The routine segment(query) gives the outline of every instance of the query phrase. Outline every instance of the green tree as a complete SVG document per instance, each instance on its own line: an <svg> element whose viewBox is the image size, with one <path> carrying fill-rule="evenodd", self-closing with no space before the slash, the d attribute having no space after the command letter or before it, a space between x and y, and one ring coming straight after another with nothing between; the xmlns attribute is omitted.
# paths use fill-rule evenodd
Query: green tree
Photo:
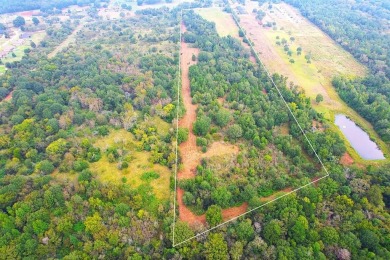
<svg viewBox="0 0 390 260"><path fill-rule="evenodd" d="M332 227L324 227L320 232L321 238L324 243L330 245L337 244L337 243L339 239L339 235L336 229Z"/></svg>
<svg viewBox="0 0 390 260"><path fill-rule="evenodd" d="M382 208L384 205L382 191L379 185L373 185L369 190L367 193L367 198L370 202L371 203L376 206Z"/></svg>
<svg viewBox="0 0 390 260"><path fill-rule="evenodd" d="M291 229L290 234L291 238L295 240L298 243L302 243L304 242L306 238L306 234L309 226L308 223L307 219L303 216L299 216Z"/></svg>
<svg viewBox="0 0 390 260"><path fill-rule="evenodd" d="M279 240L281 236L282 232L281 226L278 220L272 220L267 224L266 224L263 231L263 235L267 243L272 244L276 244Z"/></svg>
<svg viewBox="0 0 390 260"><path fill-rule="evenodd" d="M212 192L212 198L216 203L218 205L222 207L223 208L227 207L230 205L230 201L232 197L232 194L228 191L226 187L218 187L217 189Z"/></svg>
<svg viewBox="0 0 390 260"><path fill-rule="evenodd" d="M67 144L68 144L66 140L62 138L58 139L49 144L47 148L46 149L46 153L50 156L54 156L58 155L61 156L66 152L67 148Z"/></svg>
<svg viewBox="0 0 390 260"><path fill-rule="evenodd" d="M194 236L194 233L186 222L178 221L175 225L175 230L174 228L175 236L175 242L176 244L184 241L185 240Z"/></svg>
<svg viewBox="0 0 390 260"><path fill-rule="evenodd" d="M216 205L212 205L207 209L206 214L206 220L210 226L211 227L213 227L221 223L222 223L223 218L222 217L222 210L220 206Z"/></svg>
<svg viewBox="0 0 390 260"><path fill-rule="evenodd" d="M317 94L316 99L316 103L318 104L324 100L322 99L324 99L322 94Z"/></svg>
<svg viewBox="0 0 390 260"><path fill-rule="evenodd" d="M178 144L180 144L187 141L188 140L189 130L186 128L179 128L178 131Z"/></svg>
<svg viewBox="0 0 390 260"><path fill-rule="evenodd" d="M33 16L32 21L34 24L34 25L38 25L40 22L38 18L34 17Z"/></svg>
<svg viewBox="0 0 390 260"><path fill-rule="evenodd" d="M231 115L230 112L224 109L219 109L217 113L215 115L215 122L218 126L223 127L227 125L231 119Z"/></svg>
<svg viewBox="0 0 390 260"><path fill-rule="evenodd" d="M213 260L228 259L228 250L227 243L225 242L222 234L218 233L219 234L210 234L206 243L205 244L205 255L207 259Z"/></svg>
<svg viewBox="0 0 390 260"><path fill-rule="evenodd" d="M20 27L24 25L25 25L25 19L23 17L19 16L17 16L13 21L13 25L16 27Z"/></svg>
<svg viewBox="0 0 390 260"><path fill-rule="evenodd" d="M240 260L242 258L243 252L243 246L242 242L238 241L236 241L230 249L230 255L232 260Z"/></svg>
<svg viewBox="0 0 390 260"><path fill-rule="evenodd" d="M359 238L361 242L363 247L367 248L370 250L375 251L379 245L379 241L380 241L379 237L372 231L364 228L359 233Z"/></svg>
<svg viewBox="0 0 390 260"><path fill-rule="evenodd" d="M35 220L32 224L34 232L36 235L40 235L48 229L49 225L45 222L39 219L37 220Z"/></svg>
<svg viewBox="0 0 390 260"><path fill-rule="evenodd" d="M240 222L238 225L237 229L236 229L239 240L248 242L254 238L254 231L252 225L252 223L250 219L245 219L245 221Z"/></svg>
<svg viewBox="0 0 390 260"><path fill-rule="evenodd" d="M95 212L93 216L90 216L86 218L84 222L85 228L85 230L91 234L96 238L99 237L99 233L100 234L104 235L104 229L103 220L101 216L100 216L98 212Z"/></svg>
<svg viewBox="0 0 390 260"><path fill-rule="evenodd" d="M237 124L232 125L229 129L228 128L227 134L229 138L235 140L241 137L243 133L241 126Z"/></svg>
<svg viewBox="0 0 390 260"><path fill-rule="evenodd" d="M36 170L41 174L47 175L53 172L55 168L53 164L49 161L48 160L44 160L36 164Z"/></svg>
<svg viewBox="0 0 390 260"><path fill-rule="evenodd" d="M197 135L205 136L208 132L210 128L211 121L209 117L203 115L203 116L196 118L198 119L194 122L193 129L194 133Z"/></svg>

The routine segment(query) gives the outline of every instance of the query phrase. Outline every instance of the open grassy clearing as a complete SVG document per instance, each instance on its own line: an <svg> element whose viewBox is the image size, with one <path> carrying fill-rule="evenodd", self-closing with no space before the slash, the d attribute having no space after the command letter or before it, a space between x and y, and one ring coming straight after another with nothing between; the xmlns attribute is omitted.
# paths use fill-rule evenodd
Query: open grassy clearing
<svg viewBox="0 0 390 260"><path fill-rule="evenodd" d="M160 165L154 164L149 161L151 154L148 152L142 151L138 151L137 142L131 133L123 129L111 132L108 136L100 138L94 143L94 146L100 148L103 154L102 158L97 162L91 164L91 168L96 174L98 179L105 182L119 183L126 180L126 182L135 187L140 185L149 181L158 199L165 199L169 198L169 180L171 172L168 168ZM118 166L120 162L109 162L108 156L105 153L106 149L110 147L121 147L122 153L127 153L124 157L128 159L129 167L121 170ZM150 180L143 180L145 173L155 172L160 176Z"/></svg>
<svg viewBox="0 0 390 260"><path fill-rule="evenodd" d="M202 8L200 9L196 9L196 13L197 13L207 20L215 23L218 34L222 37L227 36L229 35L234 37L238 37L238 28L230 14L223 12L223 10L219 8Z"/></svg>
<svg viewBox="0 0 390 260"><path fill-rule="evenodd" d="M333 122L336 114L345 114L363 128L378 145L388 158L390 153L387 146L379 137L370 123L343 102L331 84L332 77L339 75L345 75L349 77L357 77L366 75L367 69L353 58L351 54L345 51L328 36L304 18L294 9L286 4L275 4L270 11L267 4L261 8L266 14L262 24L275 23L274 28L262 27L252 12L253 8L259 8L256 2L249 2L245 7L248 14L239 15L241 23L249 38L254 44L255 49L264 63L271 73L279 73L288 77L288 80L301 87L305 90L307 96L311 98L313 107L319 112L324 114L325 118ZM340 131L339 133L345 140L348 151L356 161L368 164L382 162L365 161L353 149ZM281 41L284 37L293 53L290 58L281 46L277 45L277 35ZM324 101L318 104L314 101L317 94L323 94ZM311 63L306 63L305 55L311 55ZM302 47L302 53L299 57L296 51L297 47ZM294 42L290 41L290 37L295 37ZM339 131L338 127L333 127L334 131ZM291 57L295 61L294 63L290 63Z"/></svg>

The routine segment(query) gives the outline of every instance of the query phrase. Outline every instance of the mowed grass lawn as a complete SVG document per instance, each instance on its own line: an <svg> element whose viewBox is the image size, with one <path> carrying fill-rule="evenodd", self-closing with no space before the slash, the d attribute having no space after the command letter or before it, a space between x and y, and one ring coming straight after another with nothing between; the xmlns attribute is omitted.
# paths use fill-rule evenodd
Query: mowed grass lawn
<svg viewBox="0 0 390 260"><path fill-rule="evenodd" d="M169 168L161 165L151 163L149 160L151 153L146 151L139 151L137 148L137 142L134 137L133 134L123 129L111 131L108 136L100 138L93 145L101 149L103 156L99 161L91 164L90 169L95 173L97 178L103 182L121 183L125 177L127 183L134 187L137 187L142 184L147 183L140 178L147 172L156 172L159 176L159 177L150 181L152 187L155 194L158 199L165 199L169 198L169 192L170 176L171 172ZM108 158L105 152L108 147L121 147L127 154L125 155L131 158L128 164L128 168L122 169L118 169L119 162L109 162ZM169 128L169 125L161 120L159 123L161 132Z"/></svg>

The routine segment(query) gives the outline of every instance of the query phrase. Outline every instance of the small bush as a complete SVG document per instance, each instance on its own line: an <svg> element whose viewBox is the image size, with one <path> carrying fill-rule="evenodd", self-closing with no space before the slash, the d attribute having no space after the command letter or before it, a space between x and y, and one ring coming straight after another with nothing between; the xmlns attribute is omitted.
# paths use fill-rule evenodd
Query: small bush
<svg viewBox="0 0 390 260"><path fill-rule="evenodd" d="M154 179L158 179L160 176L159 174L154 171L148 171L150 172L146 172L142 174L141 179L142 180L146 181L150 181Z"/></svg>

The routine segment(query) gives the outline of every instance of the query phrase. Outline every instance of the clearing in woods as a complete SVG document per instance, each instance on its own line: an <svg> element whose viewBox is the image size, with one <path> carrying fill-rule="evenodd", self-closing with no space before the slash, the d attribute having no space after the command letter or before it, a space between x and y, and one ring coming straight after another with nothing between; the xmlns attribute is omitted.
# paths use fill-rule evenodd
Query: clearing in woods
<svg viewBox="0 0 390 260"><path fill-rule="evenodd" d="M236 25L234 20L231 15L225 12L223 12L223 10L219 8L199 8L201 9L196 9L196 13L200 15L205 19L211 22L214 22L216 26L216 29L220 37L222 37L230 35L230 36L238 38L239 36L238 31L239 31L237 26Z"/></svg>
<svg viewBox="0 0 390 260"><path fill-rule="evenodd" d="M189 69L190 66L196 64L196 61L192 61L192 55L198 56L199 52L199 49L190 47L187 43L181 41L181 48L180 53L181 57L181 71L182 93L182 97L186 112L184 116L179 121L179 127L181 127L189 129L189 136L187 141L180 144L180 151L182 164L177 174L177 180L194 178L196 173L196 168L200 163L202 158L208 158L216 156L223 156L231 154L237 154L239 150L237 146L220 142L214 142L210 147L206 153L202 153L196 143L196 137L193 133L193 124L196 119L196 113L197 105L192 104L191 89L190 90ZM182 198L184 193L183 189L177 188L177 194L179 213L179 218L183 221L193 224L198 223L205 223L205 215L197 216L185 206ZM182 33L186 31L185 25L182 23L181 28ZM239 213L243 213L246 209L239 208ZM226 213L224 214L227 216L230 214Z"/></svg>
<svg viewBox="0 0 390 260"><path fill-rule="evenodd" d="M123 129L115 131L111 132L108 136L100 138L92 145L101 149L102 157L99 161L91 164L91 169L93 169L96 174L97 178L104 182L120 183L124 177L128 180L125 182L134 187L137 187L145 182L142 178L143 175L148 172L155 172L160 176L150 181L150 185L153 187L153 191L158 199L165 199L169 198L169 180L171 172L167 167L161 165L150 163L149 159L151 155L151 152L137 151L137 142L134 137L133 134ZM118 166L119 162L110 162L106 152L107 148L116 148L119 152L123 153L124 157L132 167L121 169ZM166 127L161 124L167 124L161 120L162 121L157 122L164 128Z"/></svg>
<svg viewBox="0 0 390 260"><path fill-rule="evenodd" d="M201 159L218 160L222 157L227 158L230 156L235 156L240 152L237 146L218 141L213 143L206 153L202 153L196 145L196 137L192 131L196 116L197 105L192 104L191 92L189 74L189 67L196 64L198 62L191 59L194 54L197 58L200 49L190 47L187 43L181 40L180 45L181 93L182 91L182 98L186 111L185 115L179 120L178 125L180 127L189 129L189 136L187 141L179 145L182 164L178 167L177 180L196 178L196 167L200 164ZM239 217L259 207L249 210L247 201L238 206L222 209L222 213L223 223L210 229L204 230L206 224L206 218L205 214L197 215L193 212L183 202L184 190L178 187L176 193L178 205L179 219L187 223L192 227L197 228L201 227L204 231L200 232L195 237L188 238L183 241L177 241L173 238L174 246L181 244L203 234ZM214 8L198 9L195 11L208 20L216 23L216 28L219 35L224 36L230 35L237 38L242 39L238 37L238 28L233 19L229 14L223 13L220 9ZM308 184L296 189L289 187L264 197L259 198L260 204L265 205L296 191L308 185L315 184L315 182L327 176L313 178ZM181 25L181 33L186 32L186 28L183 22ZM255 63L257 62L252 55L249 59ZM230 24L228 31L222 25ZM282 132L288 132L288 126L286 126ZM223 103L225 99L221 98L217 101ZM249 45L242 44L248 49Z"/></svg>
<svg viewBox="0 0 390 260"><path fill-rule="evenodd" d="M52 58L58 53L63 50L71 44L76 42L76 37L78 32L84 27L86 20L85 18L80 20L80 23L68 37L60 44L50 53L48 54L48 58L50 59Z"/></svg>
<svg viewBox="0 0 390 260"><path fill-rule="evenodd" d="M143 184L151 183L150 184L157 199L164 200L169 199L169 187L171 171L167 167L157 164L150 163L151 152L139 151L137 146L139 142L134 138L133 134L123 129L111 131L108 136L99 137L92 141L93 146L101 150L102 157L96 162L92 163L90 168L97 178L104 183L110 182L115 184L119 184L125 181L133 187L137 187ZM122 157L124 162L126 160L131 167L121 169L119 161L110 161L107 151L108 148L115 148ZM67 174L62 174L57 170L51 174L60 179L72 182L78 176L75 174L71 175ZM169 125L160 119L153 118L164 132L168 132ZM152 178L146 178L147 174L155 176Z"/></svg>
<svg viewBox="0 0 390 260"><path fill-rule="evenodd" d="M259 9L258 2L248 2L244 7L247 14L238 14L240 23L248 38L253 44L255 50L264 64L271 73L278 73L288 77L288 80L303 88L307 96L311 98L313 107L319 112L323 113L326 118L333 122L336 114L340 113L346 115L362 127L378 145L384 153L388 155L388 150L385 144L373 129L372 125L341 100L331 82L333 76L342 75L353 78L363 76L367 73L367 69L353 58L351 54L344 50L327 35L301 15L296 9L284 3L272 5L272 9L268 9L268 3L259 8L267 14L260 22L252 9ZM343 135L339 132L345 140L348 151L355 161L367 163L378 163L362 160ZM318 104L315 100L317 94L322 94L324 100ZM290 56L284 48L285 44L291 52ZM301 55L298 55L297 47L302 47ZM238 4L233 4L232 8L237 10ZM339 131L339 129L333 125L332 130ZM306 56L310 57L310 63L307 63ZM281 42L285 39L285 43Z"/></svg>

